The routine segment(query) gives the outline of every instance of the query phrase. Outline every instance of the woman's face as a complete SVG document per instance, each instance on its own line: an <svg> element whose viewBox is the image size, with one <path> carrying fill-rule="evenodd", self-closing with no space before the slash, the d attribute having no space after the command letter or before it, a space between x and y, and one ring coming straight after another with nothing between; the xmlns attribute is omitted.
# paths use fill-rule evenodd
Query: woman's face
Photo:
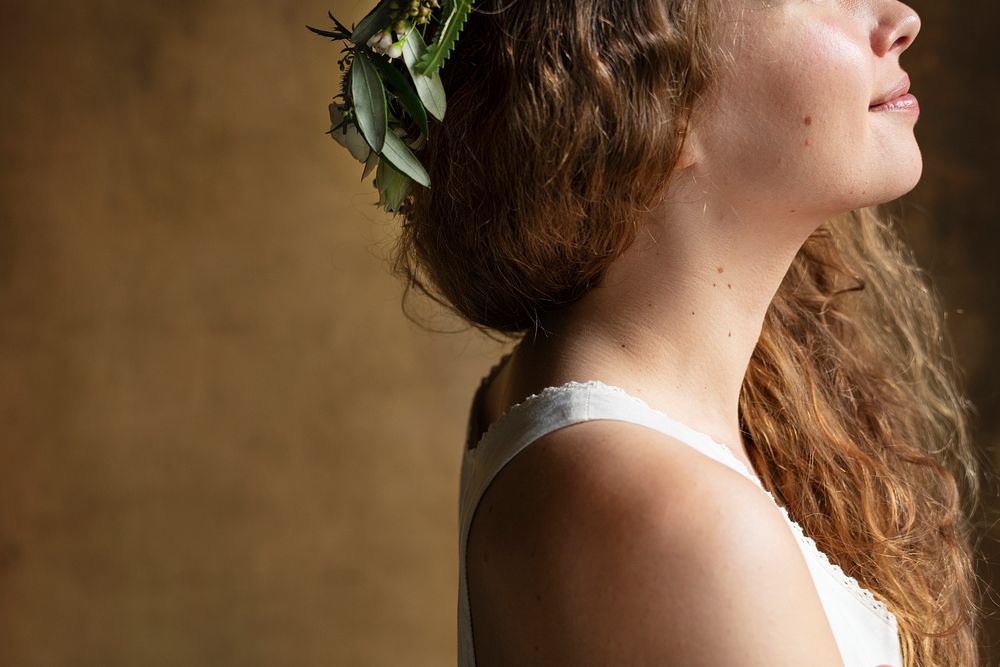
<svg viewBox="0 0 1000 667"><path fill-rule="evenodd" d="M738 209L783 214L832 214L894 199L915 187L922 170L922 158L913 132L918 113L914 99L903 99L903 109L870 108L874 102L901 94L897 87L906 80L898 59L917 35L921 23L913 10L896 0L722 0L727 8L721 31L722 47L729 55L719 73L718 86L704 111L692 123L693 138L701 151L696 178L706 177Z"/></svg>

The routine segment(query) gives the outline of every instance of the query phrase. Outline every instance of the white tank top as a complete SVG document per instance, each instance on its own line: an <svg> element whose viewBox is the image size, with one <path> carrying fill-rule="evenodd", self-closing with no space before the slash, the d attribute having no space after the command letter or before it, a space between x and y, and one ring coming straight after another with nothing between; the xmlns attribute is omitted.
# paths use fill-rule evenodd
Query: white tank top
<svg viewBox="0 0 1000 667"><path fill-rule="evenodd" d="M466 577L466 547L471 521L479 501L493 479L507 463L523 449L546 434L568 425L591 420L607 419L635 423L668 435L747 477L767 494L784 517L801 549L842 657L845 667L903 666L895 615L879 600L828 558L764 488L755 474L724 445L647 405L643 400L628 393L624 389L595 380L551 386L513 406L501 417L491 424L473 448L472 441L481 430L475 418L484 388L508 357L508 352L484 377L473 398L461 468L459 518L458 667L475 667L470 603Z"/></svg>

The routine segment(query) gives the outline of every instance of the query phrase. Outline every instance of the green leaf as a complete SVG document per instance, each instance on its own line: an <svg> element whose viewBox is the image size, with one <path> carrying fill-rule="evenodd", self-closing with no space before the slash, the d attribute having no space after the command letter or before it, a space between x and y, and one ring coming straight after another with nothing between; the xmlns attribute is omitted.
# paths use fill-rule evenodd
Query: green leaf
<svg viewBox="0 0 1000 667"><path fill-rule="evenodd" d="M411 190L413 182L407 175L402 173L388 163L380 160L377 167L375 183L379 191L379 203L387 212L399 212L405 202L408 195Z"/></svg>
<svg viewBox="0 0 1000 667"><path fill-rule="evenodd" d="M423 105L430 114L440 121L444 120L446 108L446 98L444 88L438 73L434 73L433 76L427 76L416 70L416 63L425 55L427 48L419 31L413 30L403 43L403 58Z"/></svg>
<svg viewBox="0 0 1000 667"><path fill-rule="evenodd" d="M349 37L352 31L345 26L337 19L333 16L332 12L328 11L328 16L334 23L340 32L347 34L349 39Z"/></svg>
<svg viewBox="0 0 1000 667"><path fill-rule="evenodd" d="M430 187L430 177L423 166L402 139L397 136L392 132L387 132L381 156L401 172L422 185Z"/></svg>
<svg viewBox="0 0 1000 667"><path fill-rule="evenodd" d="M351 66L351 96L356 122L360 131L373 150L378 151L382 150L387 134L388 114L384 87L375 68L365 55L356 53Z"/></svg>
<svg viewBox="0 0 1000 667"><path fill-rule="evenodd" d="M427 52L417 65L418 71L427 76L433 76L444 63L450 54L467 19L474 0L453 0L453 6L444 24L441 28L432 44L428 47Z"/></svg>
<svg viewBox="0 0 1000 667"><path fill-rule="evenodd" d="M390 0L380 0L376 7L369 12L355 28L350 38L352 42L359 45L366 44L370 37L389 26L392 13L389 7Z"/></svg>
<svg viewBox="0 0 1000 667"><path fill-rule="evenodd" d="M376 167L379 162L379 154L374 151L370 151L369 155L365 163L365 167L361 179L363 181L371 173L372 169Z"/></svg>
<svg viewBox="0 0 1000 667"><path fill-rule="evenodd" d="M428 118L421 100L413 86L396 66L392 64L386 57L372 53L366 53L376 67L383 80L396 95L409 115L416 121L424 136L429 136Z"/></svg>
<svg viewBox="0 0 1000 667"><path fill-rule="evenodd" d="M336 30L332 31L319 29L306 25L309 30L319 35L336 40L349 40L352 35L352 31L342 24L332 13L328 11L328 15L335 25Z"/></svg>
<svg viewBox="0 0 1000 667"><path fill-rule="evenodd" d="M333 32L312 27L313 26L306 25L305 27L314 33L326 37L336 40L344 40L350 38L350 33L344 32Z"/></svg>

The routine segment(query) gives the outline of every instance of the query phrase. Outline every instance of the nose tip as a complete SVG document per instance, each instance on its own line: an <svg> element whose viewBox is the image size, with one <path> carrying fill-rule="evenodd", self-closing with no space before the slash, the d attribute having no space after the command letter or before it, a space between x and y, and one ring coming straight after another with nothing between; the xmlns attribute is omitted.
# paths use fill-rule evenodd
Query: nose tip
<svg viewBox="0 0 1000 667"><path fill-rule="evenodd" d="M894 40L890 46L889 51L903 52L913 41L921 28L921 23L918 15L914 12L905 17L901 22Z"/></svg>
<svg viewBox="0 0 1000 667"><path fill-rule="evenodd" d="M912 9L903 3L894 1L889 3L880 19L877 27L872 36L872 47L880 57L888 53L900 54L907 49L919 33L921 26L919 15Z"/></svg>

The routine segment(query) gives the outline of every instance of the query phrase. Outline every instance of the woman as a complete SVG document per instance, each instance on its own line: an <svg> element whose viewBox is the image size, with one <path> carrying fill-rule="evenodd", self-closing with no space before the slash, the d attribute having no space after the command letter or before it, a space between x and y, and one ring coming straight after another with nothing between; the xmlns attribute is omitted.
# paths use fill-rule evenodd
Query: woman
<svg viewBox="0 0 1000 667"><path fill-rule="evenodd" d="M967 439L966 404L943 354L939 305L879 205L913 189L923 168L913 129L919 112L900 59L920 31L918 15L897 0L581 0L561 3L480 0L442 77L449 92L449 119L430 137L426 163L435 187L415 190L396 256L397 271L480 328L520 339L483 380L473 402L462 472L459 624L461 665L976 665L975 581L960 482L976 495L976 459Z"/></svg>

